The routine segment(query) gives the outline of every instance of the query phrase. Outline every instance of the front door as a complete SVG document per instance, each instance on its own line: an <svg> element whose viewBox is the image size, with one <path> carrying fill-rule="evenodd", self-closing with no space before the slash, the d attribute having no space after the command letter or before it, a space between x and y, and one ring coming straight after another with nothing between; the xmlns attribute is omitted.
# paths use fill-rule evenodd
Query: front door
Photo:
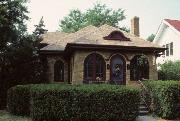
<svg viewBox="0 0 180 121"><path fill-rule="evenodd" d="M111 82L117 84L125 84L125 79L126 75L125 77L126 72L125 72L126 70L125 61L123 57L119 55L116 55L111 58L110 73Z"/></svg>

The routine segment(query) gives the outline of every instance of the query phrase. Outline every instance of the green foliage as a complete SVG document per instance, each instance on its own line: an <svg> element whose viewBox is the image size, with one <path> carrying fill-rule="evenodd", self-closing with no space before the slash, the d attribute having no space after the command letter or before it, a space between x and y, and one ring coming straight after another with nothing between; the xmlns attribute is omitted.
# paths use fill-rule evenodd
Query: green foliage
<svg viewBox="0 0 180 121"><path fill-rule="evenodd" d="M7 108L9 112L15 115L21 115L25 116L23 115L29 116L30 114L30 105L31 107L30 100L30 89L31 85L27 85L21 86L23 85L19 85L14 87L13 87L8 90L7 103L8 108Z"/></svg>
<svg viewBox="0 0 180 121"><path fill-rule="evenodd" d="M148 63L148 60L146 56L145 55L141 55L137 57L137 64L139 67L139 68L143 69L141 68L147 67Z"/></svg>
<svg viewBox="0 0 180 121"><path fill-rule="evenodd" d="M5 107L6 103L6 93L7 89L15 84L16 80L12 80L16 77L19 78L19 73L21 73L22 68L22 66L20 70L19 67L23 61L24 62L27 58L27 54L31 53L30 48L26 48L26 53L23 48L25 48L22 46L26 43L29 43L29 37L26 37L26 26L24 23L27 19L28 21L28 16L26 15L28 12L26 8L26 0L1 0L0 3L0 53L0 101L0 109ZM18 58L23 56L23 58L19 59ZM18 71L18 72L15 71L19 70ZM26 42L24 41L27 40ZM32 45L27 45L30 46ZM22 50L24 51L19 51Z"/></svg>
<svg viewBox="0 0 180 121"><path fill-rule="evenodd" d="M79 29L85 27L86 25L86 21L84 15L80 10L77 9L75 10L70 11L70 13L66 18L65 16L63 21L62 19L60 26L63 32L68 32L66 33L75 32L79 30Z"/></svg>
<svg viewBox="0 0 180 121"><path fill-rule="evenodd" d="M42 85L32 89L32 99L33 103L32 108L32 119L38 121L46 120L51 121L78 121L83 120L92 121L96 120L97 121L104 121L115 120L120 121L124 120L129 121L134 119L138 116L139 94L139 90L128 87L117 86L107 85L82 85L78 86L62 85Z"/></svg>
<svg viewBox="0 0 180 121"><path fill-rule="evenodd" d="M37 53L38 49L38 44L35 38L39 35L29 35L28 36L25 22L29 19L27 15L28 11L27 12L26 0L1 0L0 3L0 57L0 109L5 108L6 106L6 102L7 90L11 87L15 85L20 84L38 83L42 82L41 78L41 74L43 70L41 66L41 62Z"/></svg>
<svg viewBox="0 0 180 121"><path fill-rule="evenodd" d="M38 25L35 25L35 29L33 33L34 36L38 38L40 38L41 35L46 33L48 31L43 27L45 27L43 18L43 16L40 20Z"/></svg>
<svg viewBox="0 0 180 121"><path fill-rule="evenodd" d="M177 81L173 81L169 80L167 81L148 81L144 82L145 85L150 92L150 97L148 98L152 99L152 105L150 106L152 111L157 115L163 118L170 119L176 119L178 116L178 111L180 111L177 106L178 100L178 90L180 90L180 83Z"/></svg>
<svg viewBox="0 0 180 121"><path fill-rule="evenodd" d="M60 30L64 32L75 32L84 27L89 25L93 25L97 27L101 26L102 25L107 24L116 27L118 27L118 23L123 20L125 19L124 10L120 9L116 10L113 10L109 8L108 9L106 5L101 5L100 3L96 3L93 8L88 9L87 11L83 13L79 10L78 9L70 11L70 14L68 16L64 17L64 19L60 21ZM125 27L123 27L119 29L129 32L129 29Z"/></svg>
<svg viewBox="0 0 180 121"><path fill-rule="evenodd" d="M79 85L57 84L38 84L32 85L16 86L8 90L8 109L12 114L21 115L29 115L29 112L32 111L31 114L33 120L40 121L44 120L53 121L74 121L85 120L90 121L94 120L99 121L105 120L104 121L114 120L121 121L123 120L130 121L134 119L138 116L138 110L140 98L139 95L140 90L135 88L122 86L104 85L105 84L99 85Z"/></svg>
<svg viewBox="0 0 180 121"><path fill-rule="evenodd" d="M167 61L163 64L158 65L160 66L160 69L158 71L159 75L159 79L164 80L180 80L180 61L174 61L176 62L171 61Z"/></svg>
<svg viewBox="0 0 180 121"><path fill-rule="evenodd" d="M147 41L153 42L152 41L154 40L155 36L155 34L150 34L152 35L148 36Z"/></svg>

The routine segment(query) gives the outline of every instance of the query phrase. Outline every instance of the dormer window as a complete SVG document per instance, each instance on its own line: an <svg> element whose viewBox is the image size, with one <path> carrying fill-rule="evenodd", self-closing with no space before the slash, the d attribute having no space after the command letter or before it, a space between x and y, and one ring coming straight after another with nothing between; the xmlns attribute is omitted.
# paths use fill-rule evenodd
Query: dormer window
<svg viewBox="0 0 180 121"><path fill-rule="evenodd" d="M105 40L115 40L126 41L130 41L130 39L126 37L125 37L123 33L119 31L114 31L112 32L107 36L104 37Z"/></svg>

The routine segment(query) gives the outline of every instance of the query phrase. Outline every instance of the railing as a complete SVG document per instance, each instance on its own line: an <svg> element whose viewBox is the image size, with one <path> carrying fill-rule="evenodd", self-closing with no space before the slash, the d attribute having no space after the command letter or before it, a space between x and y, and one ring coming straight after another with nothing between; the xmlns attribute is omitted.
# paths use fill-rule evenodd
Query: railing
<svg viewBox="0 0 180 121"><path fill-rule="evenodd" d="M88 84L98 84L107 83L107 81L103 81L93 80L85 80L87 81L83 81L83 83Z"/></svg>
<svg viewBox="0 0 180 121"><path fill-rule="evenodd" d="M151 106L150 102L151 104L151 99L147 100L147 95L150 99L150 93L148 89L146 87L141 80L138 80L138 81L142 88L141 94L141 98L144 104L145 104L149 111L150 111L150 104Z"/></svg>

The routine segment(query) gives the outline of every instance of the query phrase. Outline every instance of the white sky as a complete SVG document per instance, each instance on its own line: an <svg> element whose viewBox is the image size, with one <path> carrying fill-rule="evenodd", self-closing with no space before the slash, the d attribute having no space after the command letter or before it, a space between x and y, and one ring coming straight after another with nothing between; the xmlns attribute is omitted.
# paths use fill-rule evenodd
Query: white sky
<svg viewBox="0 0 180 121"><path fill-rule="evenodd" d="M98 0L99 3L105 4L110 8L116 9L120 8L125 9L125 14L127 17L124 21L120 23L120 26L126 26L130 27L130 19L135 16L141 17L140 18L140 33L141 37L146 38L152 33L156 33L159 26L162 20L163 19L167 18L172 19L179 19L180 21L180 0ZM79 9L83 11L87 10L89 8L93 7L93 4L97 2L97 0L32 0L28 3L29 17L32 19L27 23L28 25L28 31L30 32L34 30L34 25L38 24L41 17L43 16L45 21L46 29L50 32L58 30L59 21L70 12L70 10L78 8Z"/></svg>

